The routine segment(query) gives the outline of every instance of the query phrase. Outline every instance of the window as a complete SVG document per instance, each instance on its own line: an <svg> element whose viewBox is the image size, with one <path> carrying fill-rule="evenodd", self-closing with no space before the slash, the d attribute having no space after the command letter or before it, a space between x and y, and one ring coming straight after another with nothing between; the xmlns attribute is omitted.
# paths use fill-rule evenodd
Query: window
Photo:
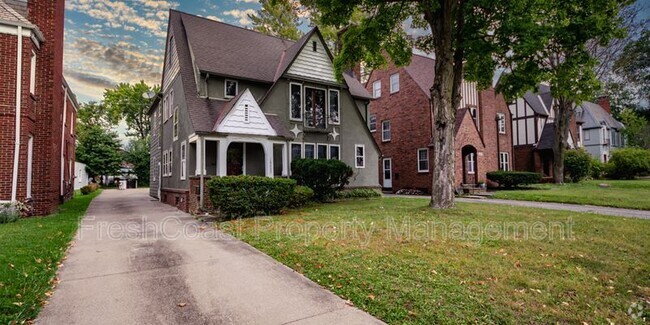
<svg viewBox="0 0 650 325"><path fill-rule="evenodd" d="M373 82L373 96L374 98L378 98L381 97L381 80L376 80L378 81Z"/></svg>
<svg viewBox="0 0 650 325"><path fill-rule="evenodd" d="M31 56L30 77L30 94L35 94L36 82L36 62L37 58L36 53L32 50Z"/></svg>
<svg viewBox="0 0 650 325"><path fill-rule="evenodd" d="M376 130L376 124L377 120L375 115L370 115L369 120L369 128L370 132L375 132Z"/></svg>
<svg viewBox="0 0 650 325"><path fill-rule="evenodd" d="M500 152L499 155L499 169L503 171L509 171L509 154L506 152Z"/></svg>
<svg viewBox="0 0 650 325"><path fill-rule="evenodd" d="M506 134L506 122L505 115L501 113L497 113L498 126L499 134Z"/></svg>
<svg viewBox="0 0 650 325"><path fill-rule="evenodd" d="M179 120L178 113L178 108L175 108L173 112L173 139L176 140L178 139L178 118Z"/></svg>
<svg viewBox="0 0 650 325"><path fill-rule="evenodd" d="M479 125L478 122L478 111L476 107L471 107L469 108L471 115L471 116L473 120L477 127L477 129Z"/></svg>
<svg viewBox="0 0 650 325"><path fill-rule="evenodd" d="M238 92L238 82L233 80L229 80L227 79L226 78L224 87L225 87L224 93L226 98L229 98L237 96Z"/></svg>
<svg viewBox="0 0 650 325"><path fill-rule="evenodd" d="M172 36L169 41L168 56L168 61L167 63L170 67L174 60L175 48L175 41L173 37L174 36Z"/></svg>
<svg viewBox="0 0 650 325"><path fill-rule="evenodd" d="M317 158L320 159L327 159L328 152L328 148L327 144L318 144L317 147Z"/></svg>
<svg viewBox="0 0 650 325"><path fill-rule="evenodd" d="M365 146L363 145L355 145L355 167L358 168L365 168Z"/></svg>
<svg viewBox="0 0 650 325"><path fill-rule="evenodd" d="M400 86L399 83L399 74L397 73L390 76L390 92L391 94L399 91Z"/></svg>
<svg viewBox="0 0 650 325"><path fill-rule="evenodd" d="M390 141L391 139L390 121L388 120L384 120L386 121L382 121L382 141L385 142Z"/></svg>
<svg viewBox="0 0 650 325"><path fill-rule="evenodd" d="M312 46L313 52L317 52L317 47L318 49L317 44L317 42L316 41L312 41Z"/></svg>
<svg viewBox="0 0 650 325"><path fill-rule="evenodd" d="M418 156L418 172L422 173L426 173L429 172L429 150L426 148L421 148L420 150L419 148L417 152Z"/></svg>
<svg viewBox="0 0 650 325"><path fill-rule="evenodd" d="M470 174L475 174L475 160L474 153L469 153L467 157L467 173Z"/></svg>
<svg viewBox="0 0 650 325"><path fill-rule="evenodd" d="M304 144L304 158L307 159L314 159L315 157L315 144Z"/></svg>
<svg viewBox="0 0 650 325"><path fill-rule="evenodd" d="M305 87L305 124L307 127L318 128L324 129L326 127L325 114L325 110L326 94L324 89L320 89Z"/></svg>
<svg viewBox="0 0 650 325"><path fill-rule="evenodd" d="M164 121L167 121L172 115L172 110L174 99L174 92L175 91L171 90L170 91L165 97L165 99L163 105L163 117Z"/></svg>
<svg viewBox="0 0 650 325"><path fill-rule="evenodd" d="M340 108L339 91L337 90L329 90L329 122L332 124L340 124L340 111L339 106Z"/></svg>
<svg viewBox="0 0 650 325"><path fill-rule="evenodd" d="M33 168L33 142L34 138L30 133L28 140L27 159L27 174L26 193L26 197L31 199L32 195L32 190Z"/></svg>
<svg viewBox="0 0 650 325"><path fill-rule="evenodd" d="M186 143L187 142L183 141L180 146L181 163L180 170L180 179L185 181L186 177Z"/></svg>
<svg viewBox="0 0 650 325"><path fill-rule="evenodd" d="M249 123L250 122L249 109L249 105L247 104L245 104L244 109L244 121L245 123Z"/></svg>
<svg viewBox="0 0 650 325"><path fill-rule="evenodd" d="M302 98L303 96L302 91L302 87L300 84L292 83L290 85L290 119L299 121L302 120Z"/></svg>
<svg viewBox="0 0 650 325"><path fill-rule="evenodd" d="M298 143L291 143L291 160L295 160L303 158L302 157L302 144Z"/></svg>
<svg viewBox="0 0 650 325"><path fill-rule="evenodd" d="M589 141L590 139L590 130L584 130L584 139L585 141Z"/></svg>
<svg viewBox="0 0 650 325"><path fill-rule="evenodd" d="M172 176L173 174L173 149L170 149L168 153L169 157L169 165L168 169L169 173L169 176Z"/></svg>
<svg viewBox="0 0 650 325"><path fill-rule="evenodd" d="M340 160L340 146L338 145L329 145L329 159L338 160Z"/></svg>

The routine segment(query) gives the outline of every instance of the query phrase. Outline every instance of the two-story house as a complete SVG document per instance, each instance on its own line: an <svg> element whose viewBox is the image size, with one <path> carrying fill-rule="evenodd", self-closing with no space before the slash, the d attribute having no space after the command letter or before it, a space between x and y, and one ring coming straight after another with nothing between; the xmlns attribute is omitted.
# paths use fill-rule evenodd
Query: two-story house
<svg viewBox="0 0 650 325"><path fill-rule="evenodd" d="M370 74L366 86L374 98L370 105L370 115L368 121L368 126L382 152L382 160L380 164L380 179L383 189L395 192L402 189L416 189L429 193L431 189L433 159L431 148L433 119L431 105L430 90L434 81L433 69L435 60L428 57L414 54L409 66L399 67L390 65L384 69L373 70ZM486 172L500 170L510 170L512 151L510 132L510 116L505 100L492 89L478 91L475 83L462 81L461 91L462 101L456 114L455 129L455 182L457 187L486 182Z"/></svg>
<svg viewBox="0 0 650 325"><path fill-rule="evenodd" d="M25 202L32 205L35 214L41 215L53 212L61 202L73 195L74 178L75 127L77 103L63 76L64 0L0 0L0 189L0 202Z"/></svg>
<svg viewBox="0 0 650 325"><path fill-rule="evenodd" d="M625 146L625 138L622 132L624 125L615 119L611 114L611 109L609 101L607 97L600 97L597 104L589 102L583 102L577 110L578 119L582 121L581 127L582 133L582 144L585 150L590 153L593 157L604 163L608 161L612 151Z"/></svg>
<svg viewBox="0 0 650 325"><path fill-rule="evenodd" d="M173 10L170 13L161 92L150 109L152 128L151 155L151 195L182 210L193 212L210 205L204 183L209 177L241 174L274 177L289 177L291 160L301 158L340 159L354 169L350 187L377 187L379 150L366 126L367 113L370 95L356 79L347 74L340 81L335 78L331 54L317 28L313 29L297 41L287 40Z"/></svg>

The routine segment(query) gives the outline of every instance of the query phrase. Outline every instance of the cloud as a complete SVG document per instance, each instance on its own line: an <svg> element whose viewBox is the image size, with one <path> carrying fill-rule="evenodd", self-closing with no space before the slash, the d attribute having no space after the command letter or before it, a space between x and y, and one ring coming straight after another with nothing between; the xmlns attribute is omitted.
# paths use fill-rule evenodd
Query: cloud
<svg viewBox="0 0 650 325"><path fill-rule="evenodd" d="M231 16L235 18L239 18L239 23L244 26L249 25L252 23L248 16L249 15L255 15L256 11L252 9L241 10L237 9L233 9L233 10L224 11L223 14L226 15Z"/></svg>
<svg viewBox="0 0 650 325"><path fill-rule="evenodd" d="M256 0L237 0L237 2L252 3L257 3L260 1Z"/></svg>
<svg viewBox="0 0 650 325"><path fill-rule="evenodd" d="M101 76L96 75L89 73L87 73L73 69L69 69L65 72L66 79L74 79L79 82L87 85L93 87L102 88L102 89L115 87L118 84L113 81L107 79Z"/></svg>
<svg viewBox="0 0 650 325"><path fill-rule="evenodd" d="M104 21L107 26L113 28L127 28L128 25L131 28L137 27L145 29L154 35L160 37L164 37L166 33L164 27L166 24L167 10L171 7L177 6L178 4L166 1L155 1L141 0L134 2L115 1L105 0L97 0L93 1L87 0L71 0L66 2L66 9L79 12L97 20ZM147 13L151 10L156 10L154 17L147 17ZM133 7L138 4L140 7Z"/></svg>

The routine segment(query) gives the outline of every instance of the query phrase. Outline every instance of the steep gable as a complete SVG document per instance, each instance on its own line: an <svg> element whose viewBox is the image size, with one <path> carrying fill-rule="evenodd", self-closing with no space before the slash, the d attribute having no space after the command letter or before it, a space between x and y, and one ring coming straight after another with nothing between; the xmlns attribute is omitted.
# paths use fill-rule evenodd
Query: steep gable
<svg viewBox="0 0 650 325"><path fill-rule="evenodd" d="M224 111L225 116L218 121L214 131L222 133L243 134L254 135L277 136L277 134L262 111L249 89L246 89L243 93L232 99L229 105L229 110Z"/></svg>
<svg viewBox="0 0 650 325"><path fill-rule="evenodd" d="M170 35L168 38L167 42L163 75L162 87L162 91L165 92L178 73L180 69L179 64L179 58L176 45L176 40L174 37L173 33L169 33Z"/></svg>
<svg viewBox="0 0 650 325"><path fill-rule="evenodd" d="M286 73L287 76L295 76L322 81L334 83L338 83L335 77L332 60L324 43L317 33L310 33L312 34L308 41L303 44L302 49L295 59L291 64Z"/></svg>

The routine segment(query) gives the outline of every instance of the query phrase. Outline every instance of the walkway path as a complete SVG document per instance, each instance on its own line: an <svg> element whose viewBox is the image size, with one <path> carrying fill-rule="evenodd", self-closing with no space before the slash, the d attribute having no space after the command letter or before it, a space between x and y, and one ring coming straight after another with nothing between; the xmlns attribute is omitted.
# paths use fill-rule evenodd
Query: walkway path
<svg viewBox="0 0 650 325"><path fill-rule="evenodd" d="M106 190L93 201L82 224L77 240L71 248L59 274L60 281L49 302L35 322L41 324L336 324L372 324L381 322L366 313L348 305L345 301L250 246L211 228L203 228L189 215L149 198L146 190Z"/></svg>
<svg viewBox="0 0 650 325"><path fill-rule="evenodd" d="M524 201L513 200L495 199L488 198L484 199L456 198L456 202L492 204L498 204L546 209L593 213L598 214L623 217L646 219L650 219L650 211L642 210L628 209L597 206L546 202ZM418 196L396 195L388 194L384 195L388 197L414 198L425 199L428 197Z"/></svg>

